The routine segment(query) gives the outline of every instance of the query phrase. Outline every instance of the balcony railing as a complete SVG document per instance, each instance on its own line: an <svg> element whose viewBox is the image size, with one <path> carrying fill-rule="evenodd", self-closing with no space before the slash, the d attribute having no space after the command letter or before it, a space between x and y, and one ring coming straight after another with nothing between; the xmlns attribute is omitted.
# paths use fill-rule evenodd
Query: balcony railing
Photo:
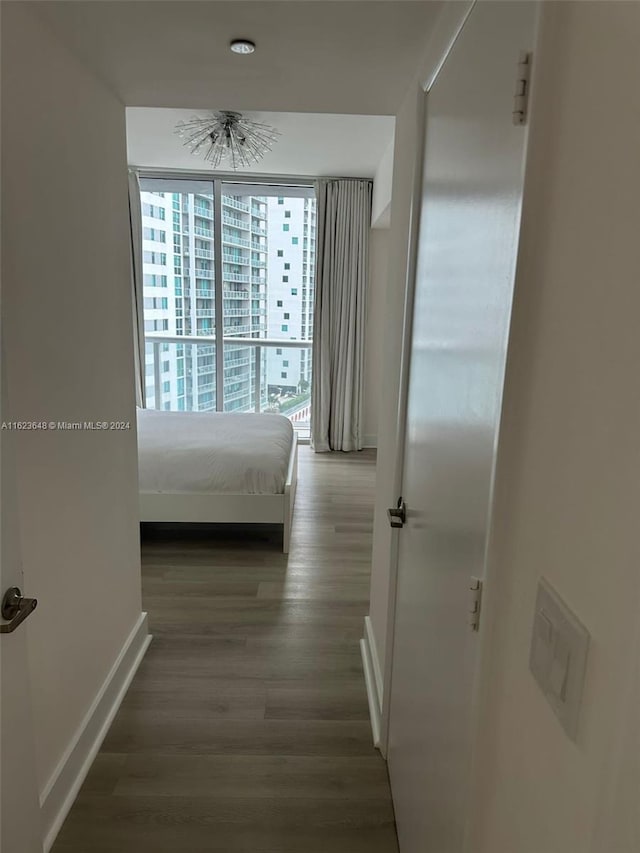
<svg viewBox="0 0 640 853"><path fill-rule="evenodd" d="M161 333L151 333L145 336L147 381L153 392L147 402L148 407L162 408L167 401L175 409L185 408L196 411L231 411L276 412L287 416L303 440L309 433L311 397L310 392L312 342L234 336L257 331L253 326L229 327L224 323L224 336L220 345L212 334L172 336ZM171 391L162 391L168 374L162 370L162 362L177 360L179 349L184 361L186 376L215 376L215 381L205 385L194 382L185 392L185 384L191 385L190 381L171 379ZM206 353L207 363L198 363L198 353ZM214 349L221 358L210 359ZM203 394L211 395L211 400L201 400ZM238 388L239 382L243 382L244 390ZM168 343L170 351L162 350Z"/></svg>
<svg viewBox="0 0 640 853"><path fill-rule="evenodd" d="M194 252L195 257L200 258L209 259L213 259L214 255L213 251L206 249L195 247ZM186 246L184 251L187 252Z"/></svg>
<svg viewBox="0 0 640 853"><path fill-rule="evenodd" d="M223 232L223 236L222 241L230 245L234 245L246 248L250 248L250 241L246 239L238 237L227 232Z"/></svg>
<svg viewBox="0 0 640 853"><path fill-rule="evenodd" d="M225 213L223 216L223 223L237 228L245 230L249 230L249 224L248 222L229 215Z"/></svg>
<svg viewBox="0 0 640 853"><path fill-rule="evenodd" d="M252 360L248 357L240 358L227 358L225 355L224 368L232 368L246 366L250 364Z"/></svg>
<svg viewBox="0 0 640 853"><path fill-rule="evenodd" d="M234 392L230 392L225 395L225 403L233 402L242 398L246 398L249 402L251 395L251 391L250 387L245 389L241 389Z"/></svg>
<svg viewBox="0 0 640 853"><path fill-rule="evenodd" d="M249 205L238 201L232 197L227 196L223 194L222 199L223 206L234 208L244 212L249 212Z"/></svg>

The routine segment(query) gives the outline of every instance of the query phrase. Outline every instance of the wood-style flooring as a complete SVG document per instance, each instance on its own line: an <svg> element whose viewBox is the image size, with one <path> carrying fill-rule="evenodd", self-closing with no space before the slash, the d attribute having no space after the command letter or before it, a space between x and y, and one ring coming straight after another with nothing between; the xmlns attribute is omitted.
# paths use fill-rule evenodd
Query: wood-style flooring
<svg viewBox="0 0 640 853"><path fill-rule="evenodd" d="M166 533L143 544L143 598L154 639L53 849L58 853L398 853L386 765L372 744L359 644L368 603L375 468L375 452L316 454L302 446L291 552L286 560L278 533Z"/></svg>

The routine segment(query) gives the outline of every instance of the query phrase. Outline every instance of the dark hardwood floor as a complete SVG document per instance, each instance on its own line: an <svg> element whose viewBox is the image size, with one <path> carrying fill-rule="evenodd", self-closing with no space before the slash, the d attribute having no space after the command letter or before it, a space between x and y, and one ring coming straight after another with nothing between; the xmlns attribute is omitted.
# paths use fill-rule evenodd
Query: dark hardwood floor
<svg viewBox="0 0 640 853"><path fill-rule="evenodd" d="M143 606L148 611L154 639L54 847L54 853L336 853L398 853L386 765L372 744L359 644L368 605L375 455L371 450L356 454L315 454L301 446L299 481L290 558L281 553L280 534L164 534L143 544Z"/></svg>

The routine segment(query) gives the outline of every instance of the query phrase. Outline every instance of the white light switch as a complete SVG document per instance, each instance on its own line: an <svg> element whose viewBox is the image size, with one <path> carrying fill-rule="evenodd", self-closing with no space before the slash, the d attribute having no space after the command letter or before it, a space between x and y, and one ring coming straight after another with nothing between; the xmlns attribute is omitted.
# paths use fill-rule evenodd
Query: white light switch
<svg viewBox="0 0 640 853"><path fill-rule="evenodd" d="M581 702L590 634L545 580L541 579L538 587L530 653L530 669L569 737L576 739L579 713Z"/></svg>

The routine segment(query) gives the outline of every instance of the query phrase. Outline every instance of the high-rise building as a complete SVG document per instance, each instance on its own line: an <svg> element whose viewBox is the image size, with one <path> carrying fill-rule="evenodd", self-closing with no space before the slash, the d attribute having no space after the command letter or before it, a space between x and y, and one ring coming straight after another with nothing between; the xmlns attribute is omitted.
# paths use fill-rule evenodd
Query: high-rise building
<svg viewBox="0 0 640 853"><path fill-rule="evenodd" d="M212 195L204 193L161 193L142 191L145 331L175 336L215 336L214 238L213 231L214 208ZM266 203L257 197L239 198L225 195L222 199L222 279L223 333L225 338L240 337L260 338L266 335L266 272L267 268ZM147 343L147 395L154 400L156 386L159 381L160 408L182 410L216 410L216 361L215 345L174 343ZM249 411L255 408L256 351L254 347L228 344L224 348L224 411ZM257 366L263 375L262 396L266 400L266 362L263 358ZM155 375L157 370L153 347L160 348L160 376Z"/></svg>
<svg viewBox="0 0 640 853"><path fill-rule="evenodd" d="M270 256L268 283L269 314L268 319L268 337L300 341L312 339L314 275L314 264L309 261L310 253L315 250L315 199L272 197L267 200ZM295 395L308 390L311 379L310 349L283 349L269 350L267 378L270 396L286 393Z"/></svg>

